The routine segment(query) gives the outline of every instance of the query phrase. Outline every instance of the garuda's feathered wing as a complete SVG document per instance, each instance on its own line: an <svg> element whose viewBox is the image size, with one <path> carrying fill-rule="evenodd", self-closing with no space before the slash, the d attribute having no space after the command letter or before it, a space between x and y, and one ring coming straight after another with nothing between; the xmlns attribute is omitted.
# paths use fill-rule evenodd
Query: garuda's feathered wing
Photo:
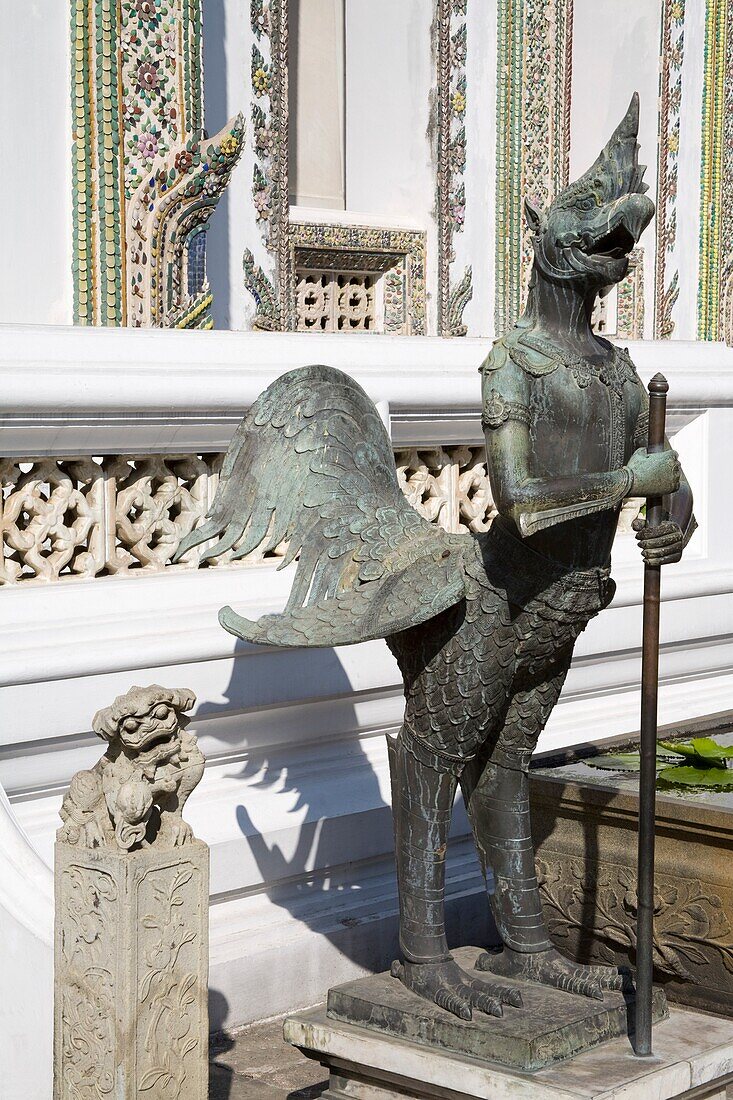
<svg viewBox="0 0 733 1100"><path fill-rule="evenodd" d="M412 508L399 488L390 439L372 401L358 384L340 370L320 365L295 369L276 380L256 401L236 432L225 459L216 496L206 522L183 539L174 561L194 546L218 538L202 555L210 559L235 547L234 558L241 558L259 547L267 552L287 539L288 549L281 568L299 556L293 587L284 613L250 621L226 607L219 612L220 623L230 632L249 641L284 646L331 646L385 636L429 620L464 597L463 537L451 535L428 523Z"/></svg>

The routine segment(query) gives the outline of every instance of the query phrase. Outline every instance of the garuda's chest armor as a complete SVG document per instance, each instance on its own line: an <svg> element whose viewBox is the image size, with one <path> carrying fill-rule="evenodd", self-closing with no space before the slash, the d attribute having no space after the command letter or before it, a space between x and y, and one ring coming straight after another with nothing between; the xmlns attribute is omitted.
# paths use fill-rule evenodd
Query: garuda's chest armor
<svg viewBox="0 0 733 1100"><path fill-rule="evenodd" d="M496 343L483 366L483 422L485 427L494 428L509 419L521 420L529 429L534 477L551 477L619 470L638 447L646 444L648 425L646 394L627 351L601 340L598 357L580 357L537 335L515 330Z"/></svg>

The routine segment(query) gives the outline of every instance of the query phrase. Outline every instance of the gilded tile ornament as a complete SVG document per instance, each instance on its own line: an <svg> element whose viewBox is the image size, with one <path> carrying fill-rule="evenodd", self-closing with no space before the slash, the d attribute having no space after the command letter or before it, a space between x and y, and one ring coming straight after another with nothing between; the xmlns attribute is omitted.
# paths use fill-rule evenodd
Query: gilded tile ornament
<svg viewBox="0 0 733 1100"><path fill-rule="evenodd" d="M680 139L680 113L682 100L683 80L685 0L663 0L660 64L659 131L657 187L655 302L654 328L656 339L670 338L674 330L672 315L679 293L679 271L668 274L667 265L676 245L678 178Z"/></svg>
<svg viewBox="0 0 733 1100"><path fill-rule="evenodd" d="M127 324L134 327L211 328L210 308L212 298L204 269L205 228L240 156L244 133L244 123L241 114L209 142L191 139L183 146L177 146L165 156L158 156L127 204Z"/></svg>
<svg viewBox="0 0 733 1100"><path fill-rule="evenodd" d="M495 321L497 334L503 333L518 317L525 297L525 285L532 258L529 233L523 223L522 202L527 195L545 205L568 181L569 165L573 0L508 0L498 5L496 215L496 306Z"/></svg>
<svg viewBox="0 0 733 1100"><path fill-rule="evenodd" d="M698 338L733 342L733 4L728 0L707 0L705 19L705 57L703 99L698 316Z"/></svg>
<svg viewBox="0 0 733 1100"><path fill-rule="evenodd" d="M455 259L453 235L464 231L466 204L464 176L467 153L465 118L467 106L466 60L467 56L467 0L437 0L435 18L437 50L436 134L437 184L436 203L438 226L438 330L442 336L463 336L468 331L463 323L463 312L473 293L471 268L467 266L456 287L451 283L451 269Z"/></svg>
<svg viewBox="0 0 733 1100"><path fill-rule="evenodd" d="M159 173L162 159L179 172L179 161L202 136L202 45L201 0L72 0L72 74L74 282L74 322L105 325L150 324L160 308L150 299L140 313L141 288L129 250L138 250L138 242L130 239L130 207L141 187ZM158 323L187 327L205 327L210 322L200 295L180 296L178 313L170 308ZM191 262L180 248L172 278L180 285ZM198 242L192 262L204 270L204 236Z"/></svg>

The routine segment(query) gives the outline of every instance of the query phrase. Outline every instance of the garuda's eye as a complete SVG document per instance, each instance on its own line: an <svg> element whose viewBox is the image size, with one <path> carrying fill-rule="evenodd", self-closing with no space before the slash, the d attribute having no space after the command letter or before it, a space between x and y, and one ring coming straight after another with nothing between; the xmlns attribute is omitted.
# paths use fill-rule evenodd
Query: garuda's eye
<svg viewBox="0 0 733 1100"><path fill-rule="evenodd" d="M123 723L123 727L127 733L133 733L137 731L138 727L138 721L131 717L127 717Z"/></svg>
<svg viewBox="0 0 733 1100"><path fill-rule="evenodd" d="M595 198L591 196L587 196L576 200L575 206L584 211L589 211L597 205Z"/></svg>
<svg viewBox="0 0 733 1100"><path fill-rule="evenodd" d="M164 704L160 704L154 709L153 713L153 717L157 719L162 721L168 718L169 714L169 707Z"/></svg>

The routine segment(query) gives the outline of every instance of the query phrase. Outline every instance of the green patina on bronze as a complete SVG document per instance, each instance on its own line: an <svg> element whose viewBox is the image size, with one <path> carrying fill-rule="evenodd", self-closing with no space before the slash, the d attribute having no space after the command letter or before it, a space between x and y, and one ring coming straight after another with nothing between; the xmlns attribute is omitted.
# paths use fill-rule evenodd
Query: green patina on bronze
<svg viewBox="0 0 733 1100"><path fill-rule="evenodd" d="M604 990L621 990L625 978L616 969L578 966L556 951L547 935L536 878L528 806L528 765L534 746L561 692L577 637L612 597L610 554L621 503L627 495L668 495L669 518L655 529L638 532L645 560L657 564L678 560L692 526L690 493L673 451L646 455L646 393L627 354L592 334L590 316L599 291L626 276L629 254L654 213L637 160L638 101L637 96L593 167L543 211L526 204L536 254L527 308L516 327L495 344L482 368L484 428L492 490L499 516L485 535L451 535L430 524L411 508L398 487L390 439L372 401L352 379L331 367L313 366L291 371L272 384L252 407L230 446L209 521L182 541L177 556L210 539L209 558L233 549L236 556L290 542L284 566L299 556L293 588L284 613L249 622L227 606L219 613L223 627L249 642L282 646L331 646L384 637L397 659L405 680L406 716L398 737L389 740L400 909L400 957L392 973L416 994L466 1021L475 1009L497 1017L521 1009L519 979L600 1000ZM444 868L452 805L460 782L482 864L494 872L490 903L504 949L480 955L473 970L463 969L448 951L444 923Z"/></svg>

